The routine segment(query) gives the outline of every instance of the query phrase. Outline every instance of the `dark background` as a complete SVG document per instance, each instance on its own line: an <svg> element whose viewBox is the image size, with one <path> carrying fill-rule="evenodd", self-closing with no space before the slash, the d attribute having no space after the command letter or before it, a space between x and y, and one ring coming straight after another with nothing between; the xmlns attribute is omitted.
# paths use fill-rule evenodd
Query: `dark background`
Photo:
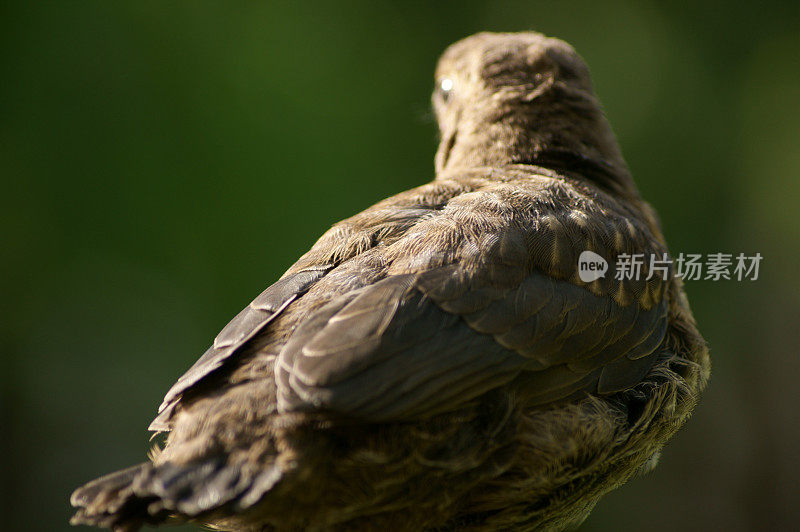
<svg viewBox="0 0 800 532"><path fill-rule="evenodd" d="M0 445L2 524L4 530L67 530L70 490L93 477L143 460L149 443L146 428L167 388L201 354L219 329L311 245L327 227L378 200L431 179L436 133L428 102L436 58L448 44L477 30L539 30L571 42L590 64L598 92L644 196L659 210L672 252L763 254L760 278L756 282L690 281L686 288L714 361L712 382L689 425L666 448L659 469L604 498L583 530L776 530L793 528L798 522L800 368L798 264L800 173L800 4L796 0L751 2L537 2L479 1L391 3L372 1L294 5L262 2L16 2L0 7L0 222L0 333Z"/></svg>

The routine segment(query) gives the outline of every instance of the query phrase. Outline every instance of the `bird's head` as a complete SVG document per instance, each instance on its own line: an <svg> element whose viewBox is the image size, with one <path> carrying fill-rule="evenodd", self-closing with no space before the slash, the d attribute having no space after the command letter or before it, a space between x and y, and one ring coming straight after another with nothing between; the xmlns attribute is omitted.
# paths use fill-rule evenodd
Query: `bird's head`
<svg viewBox="0 0 800 532"><path fill-rule="evenodd" d="M594 93L588 67L571 46L563 41L532 32L521 33L479 33L451 45L443 54L436 69L436 86L433 96L433 103L441 133L441 142L436 157L436 170L515 164L536 164L542 166L577 165L582 161L610 171L622 181L631 180L614 136ZM618 183L624 190L633 187L631 183Z"/></svg>

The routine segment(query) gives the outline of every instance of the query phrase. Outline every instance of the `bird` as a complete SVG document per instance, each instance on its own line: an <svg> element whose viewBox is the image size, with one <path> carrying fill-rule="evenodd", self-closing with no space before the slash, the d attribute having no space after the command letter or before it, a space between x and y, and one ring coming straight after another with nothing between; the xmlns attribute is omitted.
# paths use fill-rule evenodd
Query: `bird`
<svg viewBox="0 0 800 532"><path fill-rule="evenodd" d="M167 393L149 430L165 436L143 463L89 482L72 493L73 522L131 532L145 525L191 522L222 530L260 531L331 530L564 530L581 524L603 495L653 468L664 445L689 418L710 376L710 353L694 319L680 278L645 261L638 276L624 275L623 256L670 257L655 210L642 199L594 90L587 64L567 42L535 32L506 33L480 32L448 46L437 64L432 102L440 132L433 181L388 198L332 226L281 278L262 292L217 335L212 345ZM587 251L607 262L607 270L587 279L578 269L581 254Z"/></svg>

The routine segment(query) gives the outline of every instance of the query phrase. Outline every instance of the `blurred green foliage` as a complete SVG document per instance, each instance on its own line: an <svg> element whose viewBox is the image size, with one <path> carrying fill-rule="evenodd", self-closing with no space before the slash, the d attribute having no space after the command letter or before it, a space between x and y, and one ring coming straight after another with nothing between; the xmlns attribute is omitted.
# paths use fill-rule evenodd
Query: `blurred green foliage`
<svg viewBox="0 0 800 532"><path fill-rule="evenodd" d="M571 42L591 66L597 89L642 192L659 211L672 252L759 252L765 257L758 282L689 282L687 290L714 357L714 376L693 420L666 450L659 469L605 498L584 526L584 530L744 530L792 528L800 517L796 502L800 427L796 422L800 296L797 280L800 180L800 4L794 0L742 3L459 1L394 3L373 1L299 3L257 2L92 2L9 2L0 7L0 169L2 180L0 428L0 500L5 530L67 530L69 491L85 480L142 460L148 445L146 428L163 393L229 319L298 257L329 225L386 196L430 180L437 133L427 106L435 60L448 44L475 31L536 29Z"/></svg>

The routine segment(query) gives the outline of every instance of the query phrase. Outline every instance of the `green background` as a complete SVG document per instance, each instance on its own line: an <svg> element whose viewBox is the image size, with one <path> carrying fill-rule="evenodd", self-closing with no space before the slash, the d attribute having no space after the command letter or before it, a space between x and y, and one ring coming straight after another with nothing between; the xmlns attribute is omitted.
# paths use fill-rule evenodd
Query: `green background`
<svg viewBox="0 0 800 532"><path fill-rule="evenodd" d="M168 386L199 356L225 322L282 273L328 226L384 197L430 180L437 135L428 105L435 59L448 44L475 31L536 29L571 42L591 66L597 90L643 194L659 211L672 252L763 254L759 281L690 281L686 289L715 361L712 382L692 420L666 449L659 469L604 498L583 530L724 530L789 529L798 522L797 481L800 476L798 406L800 294L798 288L800 159L800 4L796 0L751 2L462 2L332 2L328 3L206 2L12 2L0 7L0 258L0 437L2 528L6 530L66 530L69 491L94 476L141 461L148 447L147 426Z"/></svg>

